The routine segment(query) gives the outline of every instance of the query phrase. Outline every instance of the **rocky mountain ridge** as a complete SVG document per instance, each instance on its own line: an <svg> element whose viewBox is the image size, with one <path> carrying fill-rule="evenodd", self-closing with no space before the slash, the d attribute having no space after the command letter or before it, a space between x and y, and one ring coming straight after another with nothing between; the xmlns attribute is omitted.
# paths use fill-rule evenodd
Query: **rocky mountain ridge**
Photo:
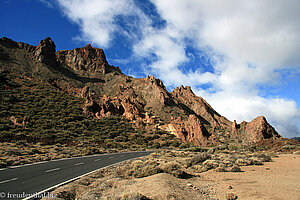
<svg viewBox="0 0 300 200"><path fill-rule="evenodd" d="M145 78L133 78L122 73L119 68L108 64L103 49L95 48L90 45L72 50L57 51L54 42L48 37L40 42L38 46L34 46L4 38L0 38L0 68L14 74L43 82L46 82L64 92L84 99L86 103L82 106L83 112L87 115L91 115L96 118L101 118L105 116L116 115L124 116L131 122L133 126L143 129L154 129L167 131L172 134L174 134L184 142L190 142L197 146L216 145L232 142L239 142L245 144L250 144L257 143L264 140L276 140L281 137L262 115L249 122L243 122L239 124L230 121L216 112L203 98L195 95L190 87L181 86L175 89L171 92L168 92L162 81L152 76L148 76Z"/></svg>

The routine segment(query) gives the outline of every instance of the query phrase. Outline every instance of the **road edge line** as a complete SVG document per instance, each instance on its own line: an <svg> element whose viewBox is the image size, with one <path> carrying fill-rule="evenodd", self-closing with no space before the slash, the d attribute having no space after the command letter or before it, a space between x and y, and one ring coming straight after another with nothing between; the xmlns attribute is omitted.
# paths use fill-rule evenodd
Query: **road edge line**
<svg viewBox="0 0 300 200"><path fill-rule="evenodd" d="M80 178L88 175L97 171L101 169L104 169L121 163L124 162L128 161L142 157L145 157L143 156L138 156L140 157L133 158L126 160L115 163L98 169L92 171L87 173L71 179L58 184L51 187L43 190L39 192L37 192L30 196L23 199L21 200L28 200L32 198L36 198L35 197L50 190L52 190L58 187L74 181ZM150 152L149 156L151 154Z"/></svg>

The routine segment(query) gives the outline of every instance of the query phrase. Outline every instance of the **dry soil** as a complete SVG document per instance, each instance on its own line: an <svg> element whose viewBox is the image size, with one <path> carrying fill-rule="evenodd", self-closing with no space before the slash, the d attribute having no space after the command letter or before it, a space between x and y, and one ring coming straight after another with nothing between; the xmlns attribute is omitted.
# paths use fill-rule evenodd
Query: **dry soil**
<svg viewBox="0 0 300 200"><path fill-rule="evenodd" d="M243 172L236 173L228 172L219 172L209 171L202 174L201 178L211 184L211 185L215 190L215 198L220 199L225 199L226 193L233 193L238 196L238 199L249 200L255 200L259 199L268 200L300 200L300 156L293 154L283 154L278 157L273 159L273 162L268 162L261 166L249 166L241 167Z"/></svg>

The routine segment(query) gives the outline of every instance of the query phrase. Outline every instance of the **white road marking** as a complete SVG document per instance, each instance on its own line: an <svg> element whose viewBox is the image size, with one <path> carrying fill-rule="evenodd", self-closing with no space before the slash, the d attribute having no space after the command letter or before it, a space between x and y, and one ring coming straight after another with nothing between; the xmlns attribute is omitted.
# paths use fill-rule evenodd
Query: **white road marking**
<svg viewBox="0 0 300 200"><path fill-rule="evenodd" d="M12 178L14 179L4 180L6 181L1 181L0 184L12 181L19 179L17 178Z"/></svg>
<svg viewBox="0 0 300 200"><path fill-rule="evenodd" d="M96 161L100 161L102 159L95 159L97 160L93 160Z"/></svg>
<svg viewBox="0 0 300 200"><path fill-rule="evenodd" d="M0 171L6 170L8 168L1 168Z"/></svg>
<svg viewBox="0 0 300 200"><path fill-rule="evenodd" d="M76 166L84 164L84 162L80 162L82 163L77 163L75 164Z"/></svg>
<svg viewBox="0 0 300 200"><path fill-rule="evenodd" d="M73 181L85 176L86 176L95 172L99 170L100 169L104 169L109 167L112 166L128 161L135 159L137 158L130 158L132 159L127 159L129 160L122 161L109 165L105 167L100 168L87 173L76 177L66 181L53 186L46 189L42 191L38 192L33 195L23 199L24 200L28 200L32 198L37 195L42 194L48 191L50 191L58 187L66 184Z"/></svg>
<svg viewBox="0 0 300 200"><path fill-rule="evenodd" d="M45 171L46 173L56 171L61 169L59 168L54 168L56 169L52 169Z"/></svg>

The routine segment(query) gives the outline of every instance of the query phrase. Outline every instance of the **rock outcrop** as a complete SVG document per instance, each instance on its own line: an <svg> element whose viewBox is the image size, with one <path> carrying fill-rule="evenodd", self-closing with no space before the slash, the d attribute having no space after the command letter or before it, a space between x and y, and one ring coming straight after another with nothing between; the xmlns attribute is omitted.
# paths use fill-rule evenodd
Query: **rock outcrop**
<svg viewBox="0 0 300 200"><path fill-rule="evenodd" d="M183 141L186 142L190 142L198 146L206 146L209 144L217 144L216 138L208 132L199 118L192 114L189 116L187 120L182 120L182 118L181 117L175 118L171 117L170 129L174 131L172 132Z"/></svg>
<svg viewBox="0 0 300 200"><path fill-rule="evenodd" d="M40 41L39 45L35 48L34 53L34 58L39 61L47 65L51 66L55 66L57 65L56 54L56 48L55 44L50 37L48 37L45 39Z"/></svg>
<svg viewBox="0 0 300 200"><path fill-rule="evenodd" d="M105 74L109 70L109 66L107 62L105 54L103 50L103 49L98 48L94 48L89 44L82 48L77 48L73 50L67 50L57 51L56 55L59 61L65 64L76 71L84 71L88 73L98 73ZM115 70L121 72L119 68L115 68Z"/></svg>
<svg viewBox="0 0 300 200"><path fill-rule="evenodd" d="M72 50L56 51L54 42L49 38L44 39L36 47L32 45L19 42L15 42L7 38L0 38L0 66L15 73L23 73L33 79L37 79L41 81L46 81L54 87L70 94L84 99L83 110L85 114L100 118L111 115L120 115L126 118L139 128L162 129L174 134L184 142L190 142L199 146L213 144L219 144L234 140L249 143L256 143L266 139L271 140L276 140L280 136L272 126L268 123L264 117L258 117L250 122L243 122L239 124L230 121L218 113L201 97L195 95L190 87L181 86L175 89L171 92L168 92L162 81L152 76L148 76L145 78L133 78L122 74L119 68L109 65L103 49L93 47L90 45Z"/></svg>
<svg viewBox="0 0 300 200"><path fill-rule="evenodd" d="M280 138L280 136L270 124L269 124L264 116L259 116L250 122L246 124L244 131L245 136L251 141L251 142L256 143L265 139L272 139L276 140L276 139Z"/></svg>
<svg viewBox="0 0 300 200"><path fill-rule="evenodd" d="M28 116L24 116L22 123L19 123L15 117L13 116L12 116L9 118L12 123L16 126L22 126L24 129L27 123L28 125L29 117Z"/></svg>
<svg viewBox="0 0 300 200"><path fill-rule="evenodd" d="M194 114L198 116L204 124L211 124L213 128L214 127L223 126L227 126L231 125L231 122L224 117L222 116L218 113L201 97L196 96L193 92L189 86L185 87L184 86L180 86L173 90L172 95L175 98L179 101L182 108L182 109L186 110L186 113L190 114Z"/></svg>

